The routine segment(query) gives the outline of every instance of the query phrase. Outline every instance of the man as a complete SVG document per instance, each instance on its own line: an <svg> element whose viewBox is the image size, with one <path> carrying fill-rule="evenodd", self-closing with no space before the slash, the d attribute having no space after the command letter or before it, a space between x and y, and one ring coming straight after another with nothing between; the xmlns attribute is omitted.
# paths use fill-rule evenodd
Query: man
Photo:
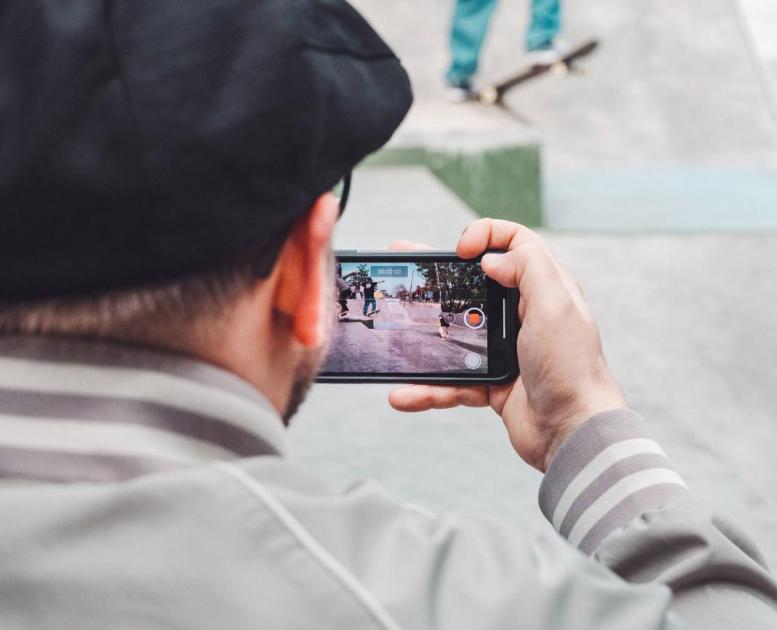
<svg viewBox="0 0 777 630"><path fill-rule="evenodd" d="M777 588L758 551L738 527L696 503L637 414L629 410L604 361L597 330L576 284L534 232L505 221L478 220L462 235L457 251L463 257L503 249L482 259L483 270L498 282L521 288L520 380L506 386L461 388L414 386L393 391L389 402L401 411L490 404L502 418L518 457L545 473L539 505L560 534L527 535L486 517L436 516L396 501L372 483L335 493L284 457L284 429L314 377L335 319L331 239L340 208L328 189L363 157L386 141L410 106L409 82L395 56L345 2L288 0L192 2L19 0L7 2L0 14L0 210L3 214L0 327L0 623L2 629L442 628L449 629L651 628L767 628L777 624ZM299 278L305 278L306 308L299 308Z"/></svg>
<svg viewBox="0 0 777 630"><path fill-rule="evenodd" d="M439 317L439 321L438 330L439 334L442 338L447 340L449 338L449 334L448 329L451 325L449 323L442 312Z"/></svg>
<svg viewBox="0 0 777 630"><path fill-rule="evenodd" d="M490 20L498 0L457 0L453 18L450 40L451 63L446 74L447 95L450 100L456 102L468 100L474 97L472 80L478 69L480 53L487 33ZM531 0L531 12L529 26L525 41L527 60L530 65L553 65L566 53L566 46L557 37L561 27L561 13L560 0Z"/></svg>
<svg viewBox="0 0 777 630"><path fill-rule="evenodd" d="M344 277L342 274L342 268L339 263L336 268L336 280L337 302L340 308L339 313L339 317L344 317L349 313L348 300L351 296L354 288L347 283L346 278L354 274L348 274Z"/></svg>
<svg viewBox="0 0 777 630"><path fill-rule="evenodd" d="M364 288L363 290L364 294L363 315L366 316L374 314L378 310L375 295L376 287L376 283L371 277L367 277L364 283Z"/></svg>

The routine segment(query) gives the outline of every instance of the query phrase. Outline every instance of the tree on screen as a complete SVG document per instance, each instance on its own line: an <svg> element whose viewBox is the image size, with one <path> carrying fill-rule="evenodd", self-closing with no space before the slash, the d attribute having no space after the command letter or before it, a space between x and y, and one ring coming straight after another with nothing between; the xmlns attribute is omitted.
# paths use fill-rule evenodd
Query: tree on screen
<svg viewBox="0 0 777 630"><path fill-rule="evenodd" d="M486 310L486 277L480 270L479 265L454 262L422 262L417 265L420 274L425 280L424 290L432 290L433 300L440 303L442 312L459 312L474 306Z"/></svg>
<svg viewBox="0 0 777 630"><path fill-rule="evenodd" d="M350 285L361 285L365 285L369 278L369 268L367 264L362 263L358 265L356 271L349 273L347 280Z"/></svg>

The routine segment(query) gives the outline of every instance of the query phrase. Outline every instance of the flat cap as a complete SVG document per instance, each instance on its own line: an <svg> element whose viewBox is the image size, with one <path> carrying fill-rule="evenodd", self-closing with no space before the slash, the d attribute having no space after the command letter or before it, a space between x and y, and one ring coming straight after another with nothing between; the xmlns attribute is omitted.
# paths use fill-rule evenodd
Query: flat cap
<svg viewBox="0 0 777 630"><path fill-rule="evenodd" d="M296 219L364 157L384 145L404 117L413 99L407 75L395 55L360 15L344 0L3 0L0 20L0 301L19 301L86 295L127 287L152 284L224 266L244 254L255 252L259 266L268 271Z"/></svg>

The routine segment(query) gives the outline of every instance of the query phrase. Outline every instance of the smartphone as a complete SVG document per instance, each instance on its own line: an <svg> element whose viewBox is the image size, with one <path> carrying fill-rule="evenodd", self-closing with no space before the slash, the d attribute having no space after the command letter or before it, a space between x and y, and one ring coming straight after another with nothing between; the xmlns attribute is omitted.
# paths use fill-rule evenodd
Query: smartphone
<svg viewBox="0 0 777 630"><path fill-rule="evenodd" d="M480 259L464 260L452 252L430 251L404 253L359 251L336 251L336 296L334 329L329 350L317 381L331 383L378 382L431 383L441 384L502 383L515 379L518 373L516 342L518 331L517 290L506 288L488 278L480 268Z"/></svg>

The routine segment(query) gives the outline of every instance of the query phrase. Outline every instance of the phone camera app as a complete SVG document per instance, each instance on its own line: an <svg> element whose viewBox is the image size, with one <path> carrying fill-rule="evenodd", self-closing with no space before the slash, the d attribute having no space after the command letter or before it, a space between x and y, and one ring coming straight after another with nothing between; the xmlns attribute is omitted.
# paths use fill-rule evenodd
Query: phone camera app
<svg viewBox="0 0 777 630"><path fill-rule="evenodd" d="M377 262L365 260L360 262L342 262L337 265L335 280L337 289L336 311L337 319L330 349L324 368L325 373L358 373L425 374L488 373L487 294L487 280L478 263L459 261Z"/></svg>

